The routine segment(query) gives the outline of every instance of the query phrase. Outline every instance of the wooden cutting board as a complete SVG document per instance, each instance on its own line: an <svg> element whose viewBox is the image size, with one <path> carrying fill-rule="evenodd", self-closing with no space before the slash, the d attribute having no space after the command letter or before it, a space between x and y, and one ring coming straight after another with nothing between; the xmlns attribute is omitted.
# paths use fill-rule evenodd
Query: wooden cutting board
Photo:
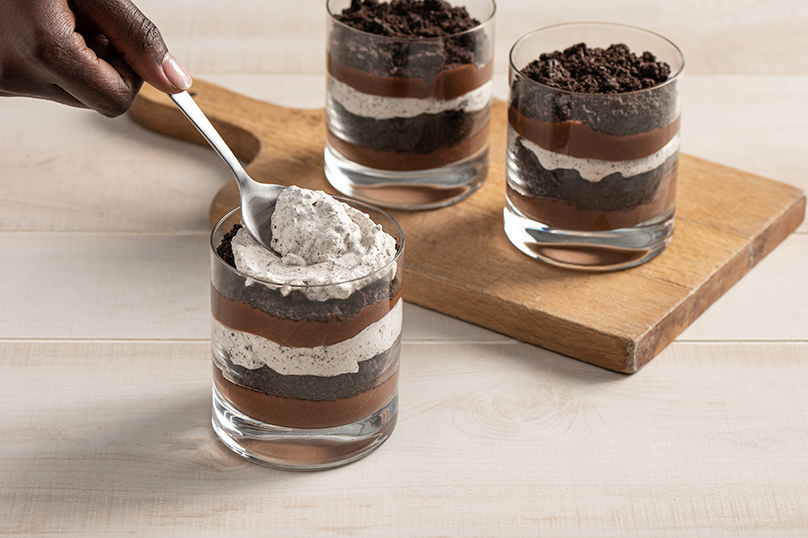
<svg viewBox="0 0 808 538"><path fill-rule="evenodd" d="M672 243L664 253L644 266L612 273L580 273L548 266L519 252L505 237L501 220L505 197L506 104L495 100L492 114L490 168L486 184L467 200L444 209L417 212L391 211L406 233L404 300L612 370L633 374L647 363L800 224L805 214L805 194L795 187L686 155L680 157L675 231ZM324 179L323 152L326 133L324 111L290 109L251 99L202 81L196 81L191 93L237 155L249 164L247 170L256 180L335 192ZM146 128L201 144L206 143L166 96L145 86L131 108L130 115ZM233 180L218 193L211 206L211 223L238 204L237 188Z"/></svg>

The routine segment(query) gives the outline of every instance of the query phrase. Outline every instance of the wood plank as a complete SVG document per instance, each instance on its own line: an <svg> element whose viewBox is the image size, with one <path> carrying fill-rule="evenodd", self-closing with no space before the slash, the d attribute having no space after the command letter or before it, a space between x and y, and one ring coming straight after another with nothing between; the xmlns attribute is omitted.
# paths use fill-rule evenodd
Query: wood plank
<svg viewBox="0 0 808 538"><path fill-rule="evenodd" d="M206 232L181 234L163 233L37 233L5 232L0 236L0 292L0 339L123 339L208 340L210 332L208 236ZM403 330L403 338L412 341L504 341L507 337L407 303L404 312L407 321Z"/></svg>
<svg viewBox="0 0 808 538"><path fill-rule="evenodd" d="M808 234L791 235L764 260L714 304L693 324L680 335L679 340L707 342L717 339L730 341L793 340L808 341L808 287L805 274L808 267Z"/></svg>
<svg viewBox="0 0 808 538"><path fill-rule="evenodd" d="M504 202L506 105L497 100L492 110L490 168L487 183L468 200L444 209L425 212L393 212L405 231L408 243L405 300L610 369L633 373L649 361L800 223L805 213L805 197L800 189L684 155L681 159L677 204L683 232L676 235L671 250L641 268L604 275L576 273L547 266L520 254L505 238L500 217ZM194 87L197 100L241 156L252 161L247 169L254 178L271 183L293 184L334 192L326 182L322 170L325 124L323 110L296 110L258 101L199 80ZM132 109L131 116L146 127L168 135L202 143L201 138L165 96L145 87ZM213 221L238 204L235 183L231 182L215 198L210 212Z"/></svg>
<svg viewBox="0 0 808 538"><path fill-rule="evenodd" d="M14 254L0 256L0 338L77 338L206 339L209 335L207 234L43 233L0 232L0 252ZM679 339L691 341L808 341L808 286L803 285L808 264L808 234L799 234L787 239L680 335ZM405 310L404 339L411 342L484 342L509 340L505 336L406 302ZM496 293L497 282L491 282L492 292Z"/></svg>
<svg viewBox="0 0 808 538"><path fill-rule="evenodd" d="M739 3L731 0L717 0L706 3L682 2L615 0L607 3L591 0L569 3L548 4L518 0L498 0L497 5L496 49L495 68L500 73L507 72L507 54L513 43L529 31L552 24L584 20L613 21L646 28L668 37L683 48L688 64L688 73L808 73L808 56L794 52L808 49L808 9L802 0L775 0ZM183 1L139 0L138 5L159 27L171 50L192 73L324 73L326 4L320 0L296 0L293 10L283 4L258 0L241 0L237 3L223 3L212 0Z"/></svg>
<svg viewBox="0 0 808 538"><path fill-rule="evenodd" d="M4 396L0 412L4 434L0 439L0 534L99 536L134 534L173 536L412 536L549 536L656 537L678 536L797 537L808 531L808 469L803 458L808 449L807 344L674 344L636 376L625 376L520 343L403 345L400 422L389 442L369 457L347 467L323 473L292 474L256 466L238 458L217 441L211 429L209 345L205 342L0 342L0 388Z"/></svg>
<svg viewBox="0 0 808 538"><path fill-rule="evenodd" d="M119 338L208 339L210 334L208 234L102 234L73 232L69 233L0 233L0 304L0 338Z"/></svg>
<svg viewBox="0 0 808 538"><path fill-rule="evenodd" d="M722 164L788 183L808 192L808 153L805 149L808 138L808 76L741 76L737 75L693 76L688 74L683 98L682 151ZM777 99L771 99L771 87L777 88ZM808 232L808 222L804 222L800 229Z"/></svg>
<svg viewBox="0 0 808 538"><path fill-rule="evenodd" d="M232 176L216 156L206 149L167 139L160 139L146 133L127 117L110 120L90 111L32 99L0 99L0 116L9 128L0 130L0 181L3 185L0 200L0 230L159 231L208 230L208 201Z"/></svg>
<svg viewBox="0 0 808 538"><path fill-rule="evenodd" d="M165 231L207 230L209 200L230 177L230 173L209 149L162 138L140 128L129 117L109 120L92 113L33 99L0 99L0 116L15 128L0 132L0 171L4 190L0 202L0 230ZM808 76L713 76L688 74L684 98L683 149L689 154L774 179L808 190L808 157L803 140L808 140ZM255 98L298 108L322 108L324 102L323 75L222 75L211 75L212 81ZM507 79L495 77L495 94L502 99L507 96ZM767 98L773 85L778 88L778 100ZM799 230L808 232L808 222L804 221Z"/></svg>

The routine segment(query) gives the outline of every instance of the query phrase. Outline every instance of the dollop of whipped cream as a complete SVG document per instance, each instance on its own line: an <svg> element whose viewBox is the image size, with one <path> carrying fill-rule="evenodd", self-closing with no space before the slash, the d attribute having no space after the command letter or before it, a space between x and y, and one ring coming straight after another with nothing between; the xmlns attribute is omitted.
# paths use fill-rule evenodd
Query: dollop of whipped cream
<svg viewBox="0 0 808 538"><path fill-rule="evenodd" d="M391 263L397 252L395 240L366 214L322 192L291 186L283 190L279 197L271 219L272 234L271 247L277 254L261 246L244 227L232 239L232 247L236 268L271 288L280 290L286 296L294 289L300 289L310 300L323 301L334 298L345 299L355 291L377 280L393 280L397 264Z"/></svg>

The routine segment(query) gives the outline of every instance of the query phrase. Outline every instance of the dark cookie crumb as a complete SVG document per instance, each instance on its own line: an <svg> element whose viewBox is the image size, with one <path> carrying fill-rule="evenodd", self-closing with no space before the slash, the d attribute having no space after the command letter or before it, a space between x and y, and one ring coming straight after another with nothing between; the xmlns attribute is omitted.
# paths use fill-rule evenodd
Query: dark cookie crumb
<svg viewBox="0 0 808 538"><path fill-rule="evenodd" d="M667 63L658 61L652 53L646 51L639 57L624 44L613 44L606 49L598 48L588 48L585 43L578 43L564 50L541 54L539 59L532 62L521 70L522 74L535 81L559 89L576 93L605 94L626 93L655 87L669 79L671 69Z"/></svg>
<svg viewBox="0 0 808 538"><path fill-rule="evenodd" d="M235 262L231 244L232 240L240 229L242 228L242 224L234 224L230 231L224 235L220 244L216 250L217 254L229 265L235 268Z"/></svg>
<svg viewBox="0 0 808 538"><path fill-rule="evenodd" d="M540 121L557 123L569 121L583 122L594 130L620 136L635 135L664 127L675 121L679 115L678 96L678 80L672 78L668 63L658 61L650 51L636 57L625 45L613 45L606 49L590 49L582 42L563 51L544 54L520 71L521 77L514 77L511 88L510 106L525 116Z"/></svg>
<svg viewBox="0 0 808 538"><path fill-rule="evenodd" d="M351 6L335 17L339 21L354 28L371 33L391 37L441 37L454 35L478 26L480 22L469 15L465 7L454 7L443 0L393 0L388 3L375 0L352 0Z"/></svg>
<svg viewBox="0 0 808 538"><path fill-rule="evenodd" d="M528 194L532 196L560 200L576 205L581 210L623 211L652 202L663 180L675 172L678 166L678 153L672 156L659 166L650 171L630 177L626 177L619 173L613 173L594 183L582 178L577 171L565 169L548 170L543 167L533 152L525 148L519 136L511 148L520 164L520 173Z"/></svg>
<svg viewBox="0 0 808 538"><path fill-rule="evenodd" d="M345 25L334 25L329 38L329 49L333 59L340 64L383 77L416 77L430 81L440 72L459 65L476 64L481 65L490 61L492 49L485 32L467 32L481 24L462 7L454 7L442 0L394 0L389 3L372 0L353 0L352 6L333 17ZM378 36L399 38L385 41Z"/></svg>

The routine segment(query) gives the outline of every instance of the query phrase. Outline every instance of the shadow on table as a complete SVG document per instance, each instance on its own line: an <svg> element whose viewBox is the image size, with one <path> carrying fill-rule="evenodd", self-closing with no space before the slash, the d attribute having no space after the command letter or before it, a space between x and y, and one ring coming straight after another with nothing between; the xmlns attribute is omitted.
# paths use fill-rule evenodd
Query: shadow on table
<svg viewBox="0 0 808 538"><path fill-rule="evenodd" d="M35 415L39 425L29 422L29 428L40 429L46 425L63 424L61 428L39 433L37 442L26 442L26 449L18 454L16 467L2 472L4 490L15 490L27 498L15 503L39 509L61 505L61 510L77 510L75 516L85 521L89 514L79 515L83 511L104 510L104 520L114 521L141 503L149 506L154 518L173 515L184 510L187 517L208 517L203 507L214 504L221 509L223 498L257 495L271 498L274 487L286 482L307 479L305 474L278 471L251 463L234 454L218 440L210 424L211 404L209 388L197 387L138 401L126 396L115 403L102 402L99 396L75 406ZM25 527L29 532L39 525L47 525L48 518L35 517L28 520ZM20 432L22 437L30 437L31 433Z"/></svg>

